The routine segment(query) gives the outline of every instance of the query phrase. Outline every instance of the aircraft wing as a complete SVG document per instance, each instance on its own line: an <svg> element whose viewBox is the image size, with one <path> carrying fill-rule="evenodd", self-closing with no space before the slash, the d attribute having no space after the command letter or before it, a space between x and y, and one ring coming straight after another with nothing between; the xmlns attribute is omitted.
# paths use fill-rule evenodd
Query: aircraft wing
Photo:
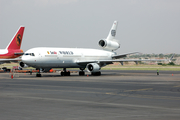
<svg viewBox="0 0 180 120"><path fill-rule="evenodd" d="M168 61L168 59L118 59L116 60L102 61L100 61L105 63L112 62L120 62L123 66L123 62L135 62L137 65L137 62L144 61L153 61L157 62L160 61L158 62L163 61Z"/></svg>
<svg viewBox="0 0 180 120"><path fill-rule="evenodd" d="M82 64L95 63L106 63L119 62L133 62L146 61L167 61L170 59L118 59L114 60L94 60L80 61L75 62L78 64Z"/></svg>
<svg viewBox="0 0 180 120"><path fill-rule="evenodd" d="M135 54L140 52L132 52L130 53L126 53L113 56L112 57L112 58L117 59L125 57L130 54Z"/></svg>
<svg viewBox="0 0 180 120"><path fill-rule="evenodd" d="M143 61L169 61L166 59L115 59L117 60L112 60L100 61L103 62L110 62L108 61L115 62L134 62L138 61L136 62Z"/></svg>
<svg viewBox="0 0 180 120"><path fill-rule="evenodd" d="M77 64L81 64L82 65L90 63L102 63L111 64L113 62L120 62L123 66L123 62L136 62L136 63L140 61L160 61L158 62L163 61L167 61L171 62L171 61L174 56L174 54L169 58L171 59L121 59L107 60L94 60L80 61L76 61Z"/></svg>

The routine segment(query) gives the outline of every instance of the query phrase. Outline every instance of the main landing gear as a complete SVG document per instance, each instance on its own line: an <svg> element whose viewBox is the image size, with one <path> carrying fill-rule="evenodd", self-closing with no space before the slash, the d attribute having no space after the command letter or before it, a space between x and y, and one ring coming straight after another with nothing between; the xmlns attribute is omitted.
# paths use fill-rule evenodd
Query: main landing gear
<svg viewBox="0 0 180 120"><path fill-rule="evenodd" d="M66 71L66 68L63 68L63 71L61 71L61 76L70 76L70 71ZM84 68L80 68L79 75L80 76L84 76L85 74L84 70L86 69ZM91 75L94 76L100 76L101 74L101 72L99 71L97 72L91 72Z"/></svg>
<svg viewBox="0 0 180 120"><path fill-rule="evenodd" d="M83 71L79 71L79 76L84 76L85 74L85 72Z"/></svg>
<svg viewBox="0 0 180 120"><path fill-rule="evenodd" d="M100 76L101 74L100 70L99 72L91 72L91 75L94 76Z"/></svg>
<svg viewBox="0 0 180 120"><path fill-rule="evenodd" d="M61 71L61 76L70 76L70 71L66 71L66 68L63 68L63 71Z"/></svg>
<svg viewBox="0 0 180 120"><path fill-rule="evenodd" d="M85 72L83 70L86 68L80 68L81 71L79 71L79 76L84 76L85 74Z"/></svg>
<svg viewBox="0 0 180 120"><path fill-rule="evenodd" d="M66 68L63 68L63 71L61 71L61 76L70 76L70 71L66 71ZM85 74L85 72L83 70L86 68L80 68L81 71L79 71L79 76L84 76Z"/></svg>

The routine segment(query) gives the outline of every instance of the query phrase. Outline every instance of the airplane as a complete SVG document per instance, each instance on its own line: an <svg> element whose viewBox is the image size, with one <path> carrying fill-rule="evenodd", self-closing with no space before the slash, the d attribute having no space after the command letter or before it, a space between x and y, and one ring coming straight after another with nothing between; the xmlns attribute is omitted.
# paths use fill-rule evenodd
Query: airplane
<svg viewBox="0 0 180 120"><path fill-rule="evenodd" d="M44 47L38 47L27 50L23 56L22 57L22 62L20 62L20 66L22 67L26 67L30 66L39 69L43 70L44 72L48 72L50 69L55 68L63 68L63 71L61 72L61 76L69 76L70 72L65 69L68 68L78 68L80 69L79 74L80 76L85 75L84 71L86 67L88 72L91 72L91 75L101 75L100 68L110 64L113 64L113 62L119 62L122 64L126 61L136 61L134 62L143 61L159 61L157 60L150 60L144 59L146 60L130 59L119 59L124 57L128 56L126 55L137 53L137 52L126 53L122 54L118 54L114 51L120 48L120 46L119 42L115 38L118 23L119 22L115 21L114 22L106 39L103 39L99 40L99 46L104 49L102 50L97 49L79 48L64 48ZM41 77L40 70L38 74L36 74L37 77Z"/></svg>
<svg viewBox="0 0 180 120"><path fill-rule="evenodd" d="M23 35L25 27L24 26L20 26L18 30L15 35L14 35L12 39L8 45L5 49L0 49L0 64L7 63L19 60L21 59L15 59L18 57L24 54L23 50L20 49L22 42Z"/></svg>

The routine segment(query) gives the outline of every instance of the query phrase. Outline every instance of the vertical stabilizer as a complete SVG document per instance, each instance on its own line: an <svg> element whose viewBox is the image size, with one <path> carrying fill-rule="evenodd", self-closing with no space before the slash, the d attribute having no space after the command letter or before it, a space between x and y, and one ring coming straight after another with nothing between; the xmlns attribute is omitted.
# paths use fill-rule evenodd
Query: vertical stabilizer
<svg viewBox="0 0 180 120"><path fill-rule="evenodd" d="M6 48L7 49L20 49L22 41L23 35L23 34L25 27L24 26L20 26L20 27L10 42Z"/></svg>
<svg viewBox="0 0 180 120"><path fill-rule="evenodd" d="M115 20L112 26L108 36L107 35L107 40L111 40L115 38L117 28L118 22L116 21Z"/></svg>
<svg viewBox="0 0 180 120"><path fill-rule="evenodd" d="M106 39L101 39L99 42L99 46L106 50L114 51L115 50L119 49L120 47L119 41L115 39L116 32L118 23L117 21L114 21L109 33L109 34Z"/></svg>

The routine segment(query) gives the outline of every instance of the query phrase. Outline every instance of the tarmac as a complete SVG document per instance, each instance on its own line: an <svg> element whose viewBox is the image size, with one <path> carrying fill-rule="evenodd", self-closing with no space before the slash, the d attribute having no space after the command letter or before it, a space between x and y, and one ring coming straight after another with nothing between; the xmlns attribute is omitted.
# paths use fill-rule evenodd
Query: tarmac
<svg viewBox="0 0 180 120"><path fill-rule="evenodd" d="M71 73L71 76L62 76L58 73L42 73L42 77L35 77L35 72L31 75L28 73L16 73L12 80L11 73L0 73L0 120L29 120L33 119L38 120L111 120L117 120L121 119L126 120L180 120L180 71L160 71L158 76L155 71L139 71L107 70L103 70L101 76L91 76L89 72L84 76L78 76L78 73Z"/></svg>

